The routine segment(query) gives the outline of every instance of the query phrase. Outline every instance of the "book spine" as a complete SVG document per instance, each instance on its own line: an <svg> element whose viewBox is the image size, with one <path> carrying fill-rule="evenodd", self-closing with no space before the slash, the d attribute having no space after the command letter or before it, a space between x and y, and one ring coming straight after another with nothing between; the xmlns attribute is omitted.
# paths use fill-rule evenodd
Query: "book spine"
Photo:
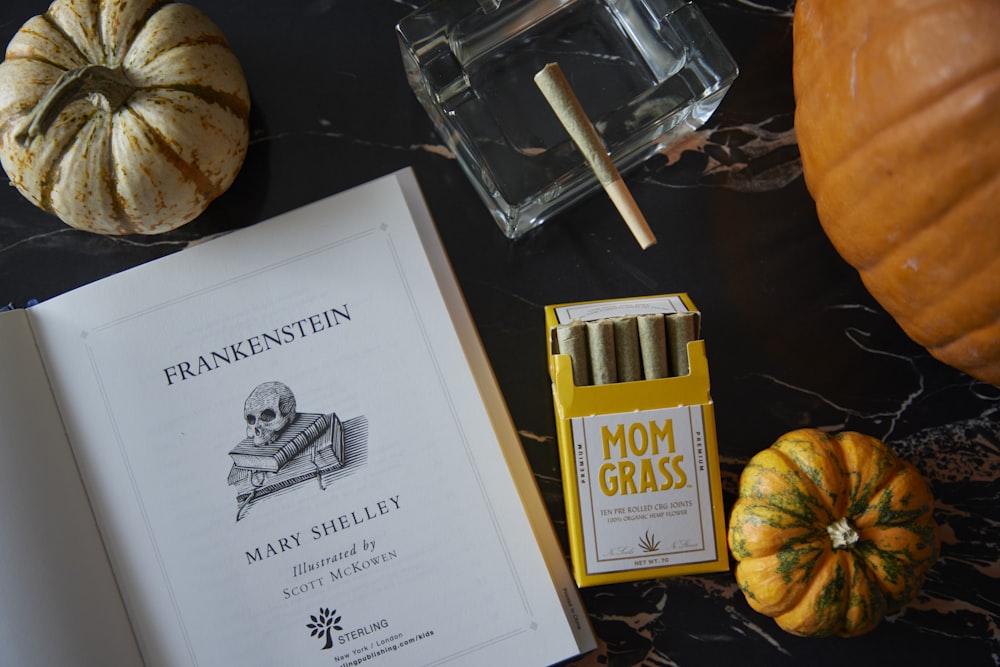
<svg viewBox="0 0 1000 667"><path fill-rule="evenodd" d="M328 428L329 422L326 415L319 415L316 420L303 430L297 434L287 443L278 450L274 456L279 469L319 437L320 434Z"/></svg>
<svg viewBox="0 0 1000 667"><path fill-rule="evenodd" d="M230 455L235 465L240 468L276 472L313 442L328 428L330 423L327 415L320 414L315 416L315 420L277 449L267 454L262 453L258 454L233 450Z"/></svg>
<svg viewBox="0 0 1000 667"><path fill-rule="evenodd" d="M336 459L342 466L345 462L344 455L344 430L343 425L336 413L331 413L332 427L331 448Z"/></svg>

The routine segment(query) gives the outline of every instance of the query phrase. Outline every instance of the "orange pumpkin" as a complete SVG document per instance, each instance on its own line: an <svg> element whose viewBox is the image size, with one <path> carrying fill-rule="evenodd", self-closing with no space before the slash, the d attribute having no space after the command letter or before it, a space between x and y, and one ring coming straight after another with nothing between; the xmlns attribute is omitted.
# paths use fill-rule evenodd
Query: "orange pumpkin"
<svg viewBox="0 0 1000 667"><path fill-rule="evenodd" d="M874 629L886 614L899 610L916 594L937 557L940 545L933 514L934 500L925 481L912 465L898 458L889 447L875 438L851 431L830 435L813 428L789 432L750 459L740 478L739 497L731 512L728 535L730 550L738 562L734 574L751 608L774 618L781 628L797 636L859 635Z"/></svg>
<svg viewBox="0 0 1000 667"><path fill-rule="evenodd" d="M868 290L912 338L940 360L989 383L1000 385L1000 38L1000 3L995 0L799 0L795 7L793 38L793 74L796 103L795 122L806 184L816 203L820 222L839 254L858 270Z"/></svg>

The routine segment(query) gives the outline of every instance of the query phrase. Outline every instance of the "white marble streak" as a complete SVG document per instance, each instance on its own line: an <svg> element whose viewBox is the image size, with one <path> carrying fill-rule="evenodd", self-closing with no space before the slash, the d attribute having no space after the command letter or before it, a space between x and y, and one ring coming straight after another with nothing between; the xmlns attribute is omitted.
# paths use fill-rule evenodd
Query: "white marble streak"
<svg viewBox="0 0 1000 667"><path fill-rule="evenodd" d="M888 358L896 361L901 369L900 376L911 378L906 392L893 397L894 405L887 408L868 410L853 406L825 395L821 389L808 386L800 386L772 373L764 372L759 373L755 376L798 395L808 396L840 413L844 418L839 422L811 425L826 431L837 431L848 427L852 419L864 420L870 435L889 441L893 436L898 425L926 394L926 382L918 359L880 348L872 343L870 332L860 327L844 324L842 331L842 336L865 355ZM983 411L980 415L985 416L997 410L996 401L1000 396L988 387L969 379L968 390L971 394L970 398L983 399ZM854 304L843 304L831 310L854 310L878 315L866 307ZM876 425L881 429L873 432Z"/></svg>
<svg viewBox="0 0 1000 667"><path fill-rule="evenodd" d="M785 18L791 20L793 16L795 0L788 0L776 3L782 6L773 6L769 4L761 2L756 2L752 0L721 0L718 4L731 7L737 10L742 10L751 13L756 13Z"/></svg>
<svg viewBox="0 0 1000 667"><path fill-rule="evenodd" d="M894 429L897 422L903 415L907 407L912 401L914 394L910 395L903 401L898 409L882 411L868 412L840 404L817 391L804 387L797 386L767 373L761 373L759 377L797 393L814 397L820 402L831 407L849 417L856 417L867 420L878 422L885 418L889 419L887 427L883 432L869 434L884 440L889 437ZM847 419L841 423L815 425L814 428L829 432L841 430L847 427Z"/></svg>
<svg viewBox="0 0 1000 667"><path fill-rule="evenodd" d="M760 637L776 651L787 656L792 656L781 644L775 636L768 632L758 623L739 611L733 605L726 605L725 610L731 617L735 623L734 630L741 634L748 633Z"/></svg>
<svg viewBox="0 0 1000 667"><path fill-rule="evenodd" d="M1000 641L1000 627L997 616L984 608L962 600L952 599L947 600L923 596L919 596L908 605L908 609L933 612L945 616L955 616L965 614L970 614L984 619L990 637L996 641ZM940 629L949 627L953 624L932 624L920 623L921 631L959 639L966 638L961 634ZM904 622L906 609L902 613L887 618L886 622ZM960 619L957 624L963 625Z"/></svg>
<svg viewBox="0 0 1000 667"><path fill-rule="evenodd" d="M174 247L181 249L200 244L220 234L191 240L169 239L161 237L156 238L147 236L138 237L125 235L124 236L106 235L102 236L102 240L124 246L138 247L143 248L160 246L165 247ZM29 245L48 238L54 238L70 234L88 233L68 227L58 229L28 237L23 238L5 246L0 246L0 255L25 244Z"/></svg>
<svg viewBox="0 0 1000 667"><path fill-rule="evenodd" d="M251 139L250 145L286 140L298 135L317 137L339 141L347 141L356 145L405 152L413 152L422 151L448 159L456 159L455 154L444 144L423 143L404 145L389 143L357 137L345 133L332 130L308 130L303 132L294 132L286 131L257 136ZM330 125L329 121L322 119L318 123L325 127Z"/></svg>
<svg viewBox="0 0 1000 667"><path fill-rule="evenodd" d="M655 607L655 612L643 612L633 615L602 614L598 616L602 621L613 621L623 623L641 634L639 635L649 636L649 631L650 625L659 619L663 613L667 603L667 596L666 591L663 591L654 607Z"/></svg>
<svg viewBox="0 0 1000 667"><path fill-rule="evenodd" d="M921 473L939 485L959 482L988 484L1000 480L1000 449L995 438L991 441L980 435L968 441L964 433L965 428L977 423L974 421L948 425L928 430L892 444L898 454L908 460L921 460ZM999 406L993 405L984 410L983 416L979 421L985 430L989 428L990 418L995 416ZM967 507L957 511L971 511Z"/></svg>
<svg viewBox="0 0 1000 667"><path fill-rule="evenodd" d="M870 346L863 340L869 337L870 333L856 327L846 327L843 335L858 348L871 355L888 357L899 360L913 371L914 385L909 394L898 399L898 404L894 409L870 412L840 404L817 391L804 387L798 387L766 373L760 374L763 378L799 393L810 395L847 416L857 417L879 423L887 420L885 430L870 434L882 440L890 439L898 423L924 391L924 377L912 358ZM836 431L845 428L847 424L846 420L837 424L818 425L817 428L826 431Z"/></svg>
<svg viewBox="0 0 1000 667"><path fill-rule="evenodd" d="M552 442L556 439L553 436L537 434L526 430L518 430L518 434L522 437L539 443L547 443Z"/></svg>
<svg viewBox="0 0 1000 667"><path fill-rule="evenodd" d="M665 148L660 152L666 159L666 167L655 170L647 180L668 187L682 187L715 185L743 192L763 192L782 189L802 176L802 167L797 148L796 134L789 117L772 116L759 122L706 127L692 133L680 141ZM684 154L690 152L701 154L705 161L701 171L701 179L696 183L679 182L671 178L673 174L670 167L679 163ZM772 126L787 122L788 127L774 130ZM787 155L783 156L778 151L786 151Z"/></svg>
<svg viewBox="0 0 1000 667"><path fill-rule="evenodd" d="M256 136L252 136L249 141L249 146L253 146L257 144L279 141L294 136L295 133L287 131L268 134L261 134Z"/></svg>
<svg viewBox="0 0 1000 667"><path fill-rule="evenodd" d="M18 239L10 244L0 246L0 255L23 245L28 245L42 240L60 236L72 231L69 227L62 229L57 229Z"/></svg>

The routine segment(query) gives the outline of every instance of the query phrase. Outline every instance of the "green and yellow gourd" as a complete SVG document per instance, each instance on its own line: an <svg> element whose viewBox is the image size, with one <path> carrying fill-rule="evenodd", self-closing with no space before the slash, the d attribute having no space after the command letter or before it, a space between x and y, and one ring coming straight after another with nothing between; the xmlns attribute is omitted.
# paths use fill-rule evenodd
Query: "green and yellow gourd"
<svg viewBox="0 0 1000 667"><path fill-rule="evenodd" d="M800 429L784 435L770 447L753 456L740 478L739 497L731 513L728 536L730 549L737 562L735 576L751 608L772 618L785 630L799 636L856 636L874 629L885 615L901 609L919 591L927 571L937 559L940 544L932 511L935 502L925 481L913 466L897 457L887 445L872 437L850 431L832 435L813 429Z"/></svg>

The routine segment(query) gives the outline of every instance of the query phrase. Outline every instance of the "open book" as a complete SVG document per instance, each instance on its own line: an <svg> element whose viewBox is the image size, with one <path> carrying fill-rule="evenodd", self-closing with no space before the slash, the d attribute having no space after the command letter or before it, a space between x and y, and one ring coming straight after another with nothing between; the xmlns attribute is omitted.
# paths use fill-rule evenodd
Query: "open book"
<svg viewBox="0 0 1000 667"><path fill-rule="evenodd" d="M407 170L71 292L26 310L0 313L4 366L0 380L3 461L0 465L0 642L6 659L17 665L301 665L550 664L592 649L593 636L526 459L411 172Z"/></svg>

